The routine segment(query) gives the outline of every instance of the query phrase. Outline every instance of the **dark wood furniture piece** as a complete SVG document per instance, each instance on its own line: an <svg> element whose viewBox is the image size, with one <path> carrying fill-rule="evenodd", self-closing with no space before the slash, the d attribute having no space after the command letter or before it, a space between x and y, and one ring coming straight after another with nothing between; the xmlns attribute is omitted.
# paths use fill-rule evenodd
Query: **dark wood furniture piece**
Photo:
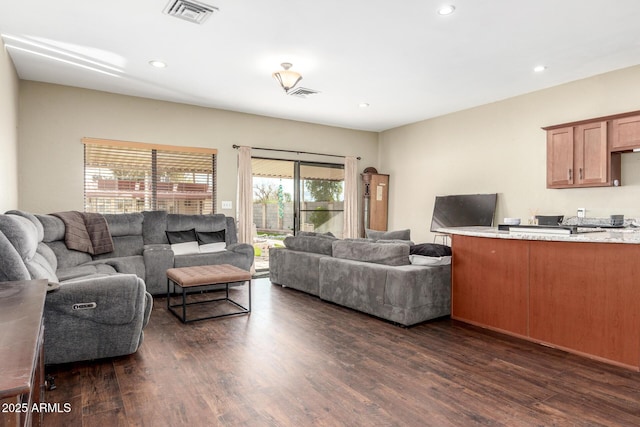
<svg viewBox="0 0 640 427"><path fill-rule="evenodd" d="M504 239L452 235L453 258L452 267L452 318L634 370L640 371L640 288L637 279L640 275L640 245L635 244Z"/></svg>
<svg viewBox="0 0 640 427"><path fill-rule="evenodd" d="M0 402L2 411L0 421L0 426L42 426L43 411L32 411L33 407L39 408L44 399L44 388L43 317L44 303L47 290L47 280L32 280L28 281L6 282L0 283Z"/></svg>
<svg viewBox="0 0 640 427"><path fill-rule="evenodd" d="M214 318L250 313L251 309L251 281L252 277L250 272L228 264L208 265L174 268L167 269L167 308L184 323ZM187 306L212 302L225 301L241 310L236 311L187 319ZM215 284L225 284L225 297L205 300L198 299L187 302L187 296L191 293L201 292L203 288ZM246 307L229 298L229 283L241 282L248 281L248 306ZM172 282L181 289L181 304L172 304L170 286ZM174 310L175 307L182 307L181 314Z"/></svg>
<svg viewBox="0 0 640 427"><path fill-rule="evenodd" d="M364 186L363 191L363 229L370 229L380 231L386 231L388 224L388 211L389 175L373 173L364 173L360 175Z"/></svg>

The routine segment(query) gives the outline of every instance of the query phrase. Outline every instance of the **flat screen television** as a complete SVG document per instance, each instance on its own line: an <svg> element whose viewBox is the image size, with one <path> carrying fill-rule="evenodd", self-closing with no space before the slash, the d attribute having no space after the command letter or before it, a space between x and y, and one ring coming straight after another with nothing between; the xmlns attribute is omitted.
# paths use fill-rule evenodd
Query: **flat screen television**
<svg viewBox="0 0 640 427"><path fill-rule="evenodd" d="M431 225L431 231L435 231L439 228L474 226L492 226L496 208L497 198L497 193L491 194L456 195L440 196L436 196Z"/></svg>

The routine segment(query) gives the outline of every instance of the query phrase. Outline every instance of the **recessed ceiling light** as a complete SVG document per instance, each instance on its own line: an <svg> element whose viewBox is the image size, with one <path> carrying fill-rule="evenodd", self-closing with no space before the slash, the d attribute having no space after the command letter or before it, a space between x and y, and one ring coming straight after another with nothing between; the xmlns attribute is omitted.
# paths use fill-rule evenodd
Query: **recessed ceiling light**
<svg viewBox="0 0 640 427"><path fill-rule="evenodd" d="M545 71L547 68L547 67L543 65L539 65L535 67L534 68L534 72L538 72L537 73Z"/></svg>
<svg viewBox="0 0 640 427"><path fill-rule="evenodd" d="M370 104L365 102L362 102L357 105L361 108L367 108L371 105Z"/></svg>
<svg viewBox="0 0 640 427"><path fill-rule="evenodd" d="M438 14L441 15L448 15L452 14L455 10L455 6L451 5L444 5L446 6L442 6L438 11Z"/></svg>
<svg viewBox="0 0 640 427"><path fill-rule="evenodd" d="M149 61L149 63L150 65L156 68L163 68L167 67L167 64L165 62L157 60L153 60Z"/></svg>

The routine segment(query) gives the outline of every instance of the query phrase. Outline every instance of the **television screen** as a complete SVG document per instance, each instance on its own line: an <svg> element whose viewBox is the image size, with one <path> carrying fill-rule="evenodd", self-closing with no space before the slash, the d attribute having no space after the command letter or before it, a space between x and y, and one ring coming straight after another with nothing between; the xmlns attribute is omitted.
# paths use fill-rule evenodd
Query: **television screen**
<svg viewBox="0 0 640 427"><path fill-rule="evenodd" d="M436 196L431 225L431 231L435 231L439 228L471 226L492 226L497 202L497 193L492 194L458 195L440 196Z"/></svg>

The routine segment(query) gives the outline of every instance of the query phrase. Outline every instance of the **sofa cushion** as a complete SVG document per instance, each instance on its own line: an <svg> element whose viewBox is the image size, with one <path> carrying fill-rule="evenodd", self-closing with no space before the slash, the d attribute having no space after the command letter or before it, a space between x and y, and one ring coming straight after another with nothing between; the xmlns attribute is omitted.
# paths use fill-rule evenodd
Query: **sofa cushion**
<svg viewBox="0 0 640 427"><path fill-rule="evenodd" d="M194 228L188 230L174 231L166 231L167 238L175 255L183 255L199 253L199 247L195 230Z"/></svg>
<svg viewBox="0 0 640 427"><path fill-rule="evenodd" d="M452 254L451 248L448 246L439 244L431 243L421 243L423 244L412 245L410 248L410 255L416 255L432 257L436 257L451 256Z"/></svg>
<svg viewBox="0 0 640 427"><path fill-rule="evenodd" d="M174 231L166 231L165 233L170 245L190 242L197 242L197 237L196 232L194 228L188 230Z"/></svg>
<svg viewBox="0 0 640 427"><path fill-rule="evenodd" d="M331 232L322 233L305 231L301 231L296 234L298 236L315 236L329 238L335 238L335 235Z"/></svg>
<svg viewBox="0 0 640 427"><path fill-rule="evenodd" d="M373 240L410 240L410 229L399 230L393 231L381 231L366 229L366 237Z"/></svg>
<svg viewBox="0 0 640 427"><path fill-rule="evenodd" d="M106 219L109 229L109 231L112 237L136 235L142 236L143 232L143 225L142 227L144 216L140 213L124 213L120 214L105 214L104 217Z"/></svg>
<svg viewBox="0 0 640 427"><path fill-rule="evenodd" d="M57 259L57 268L65 268L72 267L92 261L91 255L85 252L81 252L68 249L63 240L57 240L47 243L47 246L53 251Z"/></svg>
<svg viewBox="0 0 640 427"><path fill-rule="evenodd" d="M197 231L214 231L226 229L227 223L226 216L222 214L200 215L172 214L168 214L167 219L167 230L171 231L178 230L187 230L193 228ZM230 243L227 238L227 243Z"/></svg>
<svg viewBox="0 0 640 427"><path fill-rule="evenodd" d="M337 240L332 243L333 255L334 258L345 259L360 261L393 266L406 265L410 265L409 256L409 245L400 243L382 243L362 241L351 241Z"/></svg>
<svg viewBox="0 0 640 427"><path fill-rule="evenodd" d="M414 255L410 255L409 258L412 265L421 265L425 266L428 265L432 266L443 265L449 265L451 262L451 256L442 256L436 257L430 256Z"/></svg>
<svg viewBox="0 0 640 427"><path fill-rule="evenodd" d="M137 256L142 255L144 248L143 237L140 235L126 235L122 236L118 236L112 237L114 250L108 253L93 256L93 259L106 259L118 257Z"/></svg>
<svg viewBox="0 0 640 427"><path fill-rule="evenodd" d="M167 230L167 217L168 213L165 211L142 211L143 219L142 228L143 232L144 242L145 245L154 244L167 244L168 242L164 231Z"/></svg>
<svg viewBox="0 0 640 427"><path fill-rule="evenodd" d="M226 249L225 230L218 230L220 231L206 232L196 232L199 246L199 251L202 253L206 253L217 252L222 251Z"/></svg>
<svg viewBox="0 0 640 427"><path fill-rule="evenodd" d="M36 218L39 220L43 227L43 231L44 233L42 241L46 243L52 242L64 239L65 235L65 226L63 222L60 218L48 214L44 215L36 214Z"/></svg>
<svg viewBox="0 0 640 427"><path fill-rule="evenodd" d="M0 229L19 254L23 261L29 273L31 279L46 279L52 282L59 282L55 274L55 268L48 262L46 257L37 252L39 239L42 235L38 230L35 223L23 216L15 215L0 215Z"/></svg>
<svg viewBox="0 0 640 427"><path fill-rule="evenodd" d="M284 245L289 249L298 251L315 253L327 255L332 255L332 243L337 240L335 237L324 235L298 235L296 236L287 236L284 240Z"/></svg>
<svg viewBox="0 0 640 427"><path fill-rule="evenodd" d="M214 243L225 242L225 229L221 230L208 232L196 232L198 242L202 245L205 244Z"/></svg>
<svg viewBox="0 0 640 427"><path fill-rule="evenodd" d="M42 224L38 218L33 214L25 211L17 210L11 210L6 212L6 214L22 216L30 221L36 226L37 232L37 241L39 242L43 241L44 235L44 229Z"/></svg>
<svg viewBox="0 0 640 427"><path fill-rule="evenodd" d="M0 281L9 281L28 280L31 278L28 270L23 260L6 236L0 230Z"/></svg>
<svg viewBox="0 0 640 427"><path fill-rule="evenodd" d="M104 264L87 264L78 266L59 269L56 272L60 282L63 282L78 278L81 278L97 274L115 274L116 270L111 266Z"/></svg>

